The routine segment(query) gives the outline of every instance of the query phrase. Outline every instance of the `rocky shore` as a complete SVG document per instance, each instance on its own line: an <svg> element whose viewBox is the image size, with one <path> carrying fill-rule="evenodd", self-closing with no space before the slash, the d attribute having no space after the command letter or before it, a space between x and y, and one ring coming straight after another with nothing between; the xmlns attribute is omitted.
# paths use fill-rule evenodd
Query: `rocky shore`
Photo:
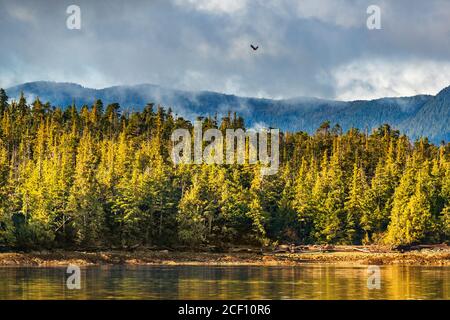
<svg viewBox="0 0 450 320"><path fill-rule="evenodd" d="M393 264L450 266L450 248L444 244L436 246L425 246L414 248L392 250L392 248L373 246L305 246L301 247L281 246L273 250L267 251L256 248L242 247L232 248L225 252L211 252L207 250L195 251L175 251L164 249L137 248L132 250L108 250L72 251L56 250L52 251L10 252L0 253L0 266L64 266L70 264L74 264L82 266L115 264L134 265L230 265L289 266L310 263L326 263L360 265L388 265Z"/></svg>

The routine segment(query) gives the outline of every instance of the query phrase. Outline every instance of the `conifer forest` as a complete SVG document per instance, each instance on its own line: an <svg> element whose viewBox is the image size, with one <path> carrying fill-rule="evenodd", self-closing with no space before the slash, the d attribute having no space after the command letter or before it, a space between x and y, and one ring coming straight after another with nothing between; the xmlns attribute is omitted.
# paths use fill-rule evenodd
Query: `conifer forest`
<svg viewBox="0 0 450 320"><path fill-rule="evenodd" d="M317 244L378 244L401 245L443 243L450 240L450 144L432 145L426 137L413 141L387 124L370 131L352 129L344 133L338 124L324 122L313 135L302 132L280 132L280 168L276 175L260 176L260 164L227 165L174 165L170 159L171 133L177 128L193 129L192 123L174 114L170 109L150 103L140 112L123 111L117 103L104 106L100 99L91 106L54 107L37 99L27 102L23 95L18 101L10 101L2 89L0 95L0 247L29 249L38 248L80 248L146 246L154 245L196 247L206 245L250 245L265 246L276 243ZM245 120L231 110L227 116L205 115L201 120L204 128L230 129L245 128Z"/></svg>

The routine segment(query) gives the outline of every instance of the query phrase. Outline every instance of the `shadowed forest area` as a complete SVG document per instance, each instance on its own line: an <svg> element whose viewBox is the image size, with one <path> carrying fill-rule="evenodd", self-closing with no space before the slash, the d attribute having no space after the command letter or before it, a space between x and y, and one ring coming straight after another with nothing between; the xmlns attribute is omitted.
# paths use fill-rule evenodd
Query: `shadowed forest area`
<svg viewBox="0 0 450 320"><path fill-rule="evenodd" d="M171 134L175 128L192 129L192 123L175 115L169 110L149 103L142 112L121 112L119 104L103 105L100 99L91 106L60 108L36 99L29 105L24 97L10 103L4 91L0 89L0 246L6 248L89 248L113 246L124 247L140 245L189 246L233 244L266 245L275 243L322 244L364 244L379 243L395 245L425 244L447 242L450 236L450 144L433 145L425 138L413 142L386 124L370 133L352 129L344 133L339 126L325 121L312 136L302 132L282 133L280 137L280 169L277 175L260 176L260 165L173 165L170 158ZM246 127L244 119L232 114L219 119L215 115L202 118L204 128L234 129Z"/></svg>

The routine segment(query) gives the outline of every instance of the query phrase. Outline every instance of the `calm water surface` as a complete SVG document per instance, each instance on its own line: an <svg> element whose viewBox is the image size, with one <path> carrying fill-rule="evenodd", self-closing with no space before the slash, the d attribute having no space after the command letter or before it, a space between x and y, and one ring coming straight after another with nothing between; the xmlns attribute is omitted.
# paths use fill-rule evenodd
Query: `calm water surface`
<svg viewBox="0 0 450 320"><path fill-rule="evenodd" d="M381 266L381 289L367 289L367 267L322 265L316 264L292 267L264 267L242 266L237 267L197 266L122 266L90 267L82 268L81 273L82 288L78 290L68 290L65 284L68 275L65 268L26 268L6 267L0 268L0 299L450 299L450 267L398 266Z"/></svg>

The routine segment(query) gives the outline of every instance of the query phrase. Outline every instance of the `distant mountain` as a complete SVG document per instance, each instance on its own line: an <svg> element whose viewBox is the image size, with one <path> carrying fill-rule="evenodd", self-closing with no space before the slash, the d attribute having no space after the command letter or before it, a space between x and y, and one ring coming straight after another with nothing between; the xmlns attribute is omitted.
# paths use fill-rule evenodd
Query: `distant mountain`
<svg viewBox="0 0 450 320"><path fill-rule="evenodd" d="M333 124L338 123L345 131L354 126L362 130L375 128L385 123L401 130L413 138L428 136L432 142L438 143L442 140L450 141L450 87L443 90L436 96L426 95L419 95L411 97L389 98L345 102L312 98L300 98L279 100L252 98L205 91L195 92L176 90L148 84L129 86L117 86L100 89L85 88L77 84L38 81L23 84L6 89L8 96L12 99L17 99L23 91L29 102L38 97L44 102L49 101L56 106L67 107L74 102L79 107L85 104L92 105L95 99L101 99L105 105L117 101L124 110L141 110L149 101L171 108L177 114L191 120L197 116L216 115L221 116L234 111L245 118L247 127L262 125L278 128L284 130L314 132L322 122L329 120Z"/></svg>
<svg viewBox="0 0 450 320"><path fill-rule="evenodd" d="M425 136L431 137L434 142L446 141L446 142L450 141L450 87L447 87L430 99L415 113L415 115L404 120L399 126L399 128L414 137Z"/></svg>

